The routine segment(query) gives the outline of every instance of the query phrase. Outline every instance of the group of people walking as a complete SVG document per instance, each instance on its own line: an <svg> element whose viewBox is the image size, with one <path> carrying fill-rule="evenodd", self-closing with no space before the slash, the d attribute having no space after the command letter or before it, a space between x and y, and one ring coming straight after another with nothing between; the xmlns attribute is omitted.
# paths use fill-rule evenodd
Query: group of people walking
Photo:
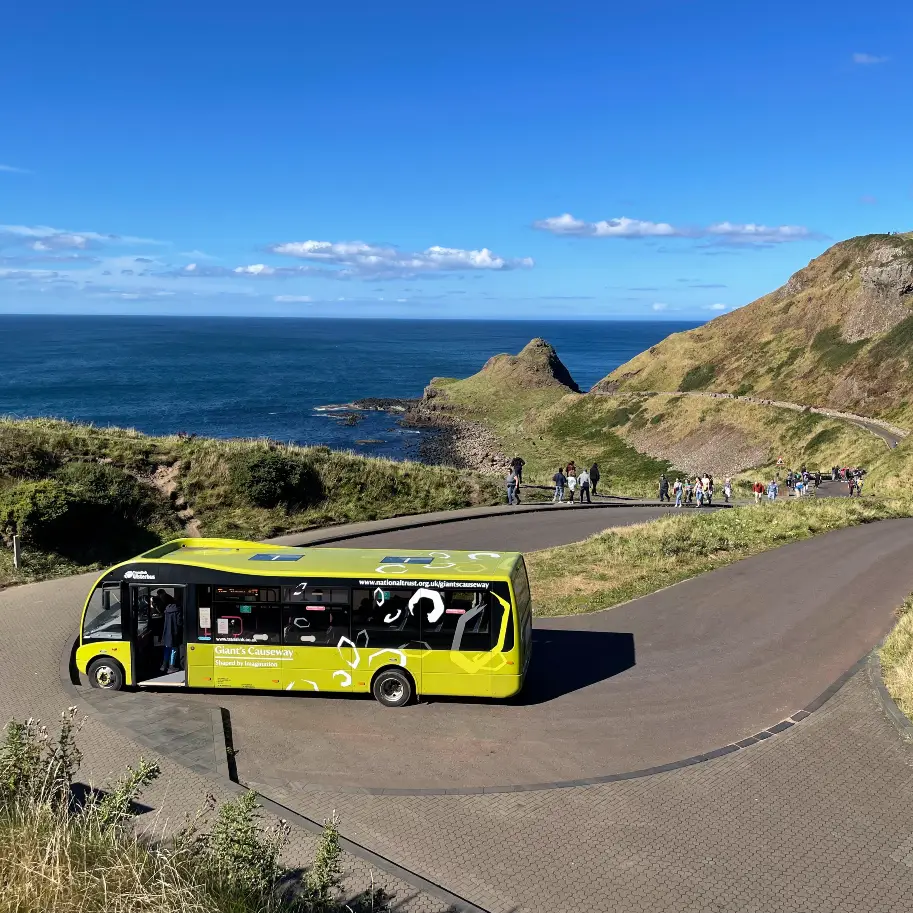
<svg viewBox="0 0 913 913"><path fill-rule="evenodd" d="M554 486L553 503L574 503L575 495L579 491L579 503L592 503L591 494L596 495L601 476L598 464L594 462L590 468L577 469L573 459L564 467L559 466L553 477ZM563 499L566 491L569 495L568 500Z"/></svg>
<svg viewBox="0 0 913 913"><path fill-rule="evenodd" d="M697 507L712 506L715 489L713 476L707 472L692 478L687 476L683 479L677 476L671 486L671 497L669 481L665 474L661 475L659 485L659 498L661 502L670 502L674 496L675 508L694 503ZM725 503L729 504L732 496L732 484L731 479L727 477L724 482L723 493Z"/></svg>
<svg viewBox="0 0 913 913"><path fill-rule="evenodd" d="M553 503L573 503L579 491L579 503L592 503L591 496L596 496L601 477L598 464L594 462L588 471L585 467L578 471L573 460L565 466L559 466L553 478L554 488ZM523 468L526 462L517 455L511 462L505 481L506 485L507 503L513 505L520 503L520 491L523 480ZM569 497L565 502L565 492Z"/></svg>
<svg viewBox="0 0 913 913"><path fill-rule="evenodd" d="M594 462L590 468L577 469L573 460L563 466L559 466L552 479L554 486L553 503L573 503L576 495L579 499L579 503L592 503L591 496L595 496L601 479L601 475L598 464ZM521 457L517 456L511 461L509 470L505 479L507 499L509 505L520 504L520 489L523 482L523 469L525 462ZM564 500L567 492L568 498Z"/></svg>

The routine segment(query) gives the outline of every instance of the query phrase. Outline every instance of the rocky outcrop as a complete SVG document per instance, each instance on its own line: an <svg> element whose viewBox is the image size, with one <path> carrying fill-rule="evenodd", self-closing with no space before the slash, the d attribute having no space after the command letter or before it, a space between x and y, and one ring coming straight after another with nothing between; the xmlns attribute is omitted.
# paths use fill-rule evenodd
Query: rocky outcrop
<svg viewBox="0 0 913 913"><path fill-rule="evenodd" d="M529 389L557 386L565 387L570 392L580 393L580 389L552 346L543 338L535 338L528 343L517 356L502 354L494 356L487 361L480 373L497 382L503 383L507 389L518 386Z"/></svg>

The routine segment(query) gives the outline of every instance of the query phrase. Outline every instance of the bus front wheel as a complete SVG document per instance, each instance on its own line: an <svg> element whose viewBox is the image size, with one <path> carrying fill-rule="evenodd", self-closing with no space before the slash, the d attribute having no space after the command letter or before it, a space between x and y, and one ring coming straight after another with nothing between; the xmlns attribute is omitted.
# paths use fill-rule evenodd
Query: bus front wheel
<svg viewBox="0 0 913 913"><path fill-rule="evenodd" d="M372 693L376 700L385 707L401 707L407 705L414 697L414 687L411 677L406 673L397 668L390 668L381 671L375 677L372 684Z"/></svg>
<svg viewBox="0 0 913 913"><path fill-rule="evenodd" d="M119 663L107 657L98 657L89 664L87 674L91 686L98 689L119 691L123 689L125 682L124 672Z"/></svg>

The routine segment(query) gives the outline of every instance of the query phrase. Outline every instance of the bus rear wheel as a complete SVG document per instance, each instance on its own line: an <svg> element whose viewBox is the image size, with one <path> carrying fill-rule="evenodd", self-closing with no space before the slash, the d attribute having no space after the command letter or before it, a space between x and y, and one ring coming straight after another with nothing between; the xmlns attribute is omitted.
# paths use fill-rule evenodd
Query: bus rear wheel
<svg viewBox="0 0 913 913"><path fill-rule="evenodd" d="M91 686L98 689L118 691L123 689L125 682L124 672L120 664L106 657L98 657L89 664L87 674Z"/></svg>
<svg viewBox="0 0 913 913"><path fill-rule="evenodd" d="M396 668L390 668L381 671L375 677L372 683L372 693L376 700L385 707L401 707L407 705L414 697L414 686L410 676L406 673Z"/></svg>

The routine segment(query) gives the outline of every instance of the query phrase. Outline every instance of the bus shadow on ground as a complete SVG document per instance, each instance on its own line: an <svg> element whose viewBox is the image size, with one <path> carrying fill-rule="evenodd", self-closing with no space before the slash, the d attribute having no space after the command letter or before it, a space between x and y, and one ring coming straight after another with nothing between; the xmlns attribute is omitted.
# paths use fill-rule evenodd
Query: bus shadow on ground
<svg viewBox="0 0 913 913"><path fill-rule="evenodd" d="M531 705L549 702L565 695L599 683L633 668L636 663L634 637L633 633L564 630L560 629L534 629L532 656L523 691L509 702L520 705Z"/></svg>

